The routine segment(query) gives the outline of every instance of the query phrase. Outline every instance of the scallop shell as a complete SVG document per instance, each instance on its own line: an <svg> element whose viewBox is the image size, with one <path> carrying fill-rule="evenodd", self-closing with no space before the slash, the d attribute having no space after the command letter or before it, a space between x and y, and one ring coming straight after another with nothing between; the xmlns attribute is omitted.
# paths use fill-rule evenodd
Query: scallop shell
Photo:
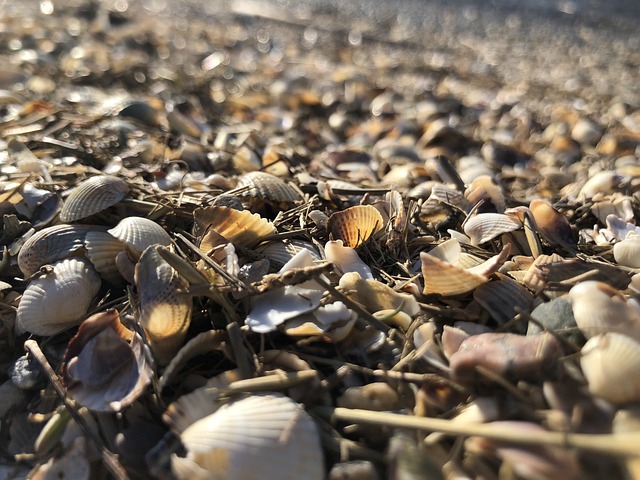
<svg viewBox="0 0 640 480"><path fill-rule="evenodd" d="M181 441L187 451L186 459L172 455L172 468L178 479L234 478L241 479L264 478L320 480L324 478L324 461L317 428L311 417L296 403L288 397L275 393L265 393L251 396L220 407L217 411L195 422L179 433ZM178 409L170 409L165 416L169 424L175 428L180 427L181 419ZM180 410L192 409L191 405L185 405Z"/></svg>
<svg viewBox="0 0 640 480"><path fill-rule="evenodd" d="M18 254L18 266L26 278L32 275L42 266L64 258L76 255L79 250L83 248L85 238L88 232L95 231L106 230L106 228L100 226L86 225L57 225L43 229L37 232L28 239L21 248Z"/></svg>
<svg viewBox="0 0 640 480"><path fill-rule="evenodd" d="M615 332L609 332L604 334L595 336L586 342L581 351L582 356L580 362L583 372L587 380L589 391L594 395L617 405L640 401L640 378L638 374L640 367L640 342L626 335Z"/></svg>
<svg viewBox="0 0 640 480"><path fill-rule="evenodd" d="M631 268L640 268L640 237L636 235L630 235L620 242L613 245L613 253L615 261L620 265Z"/></svg>
<svg viewBox="0 0 640 480"><path fill-rule="evenodd" d="M520 222L507 215L496 213L481 213L467 219L464 225L464 231L469 237L473 245L479 245L489 241L502 234L514 231L522 227Z"/></svg>
<svg viewBox="0 0 640 480"><path fill-rule="evenodd" d="M123 199L128 192L129 188L126 182L118 177L107 175L98 176L92 177L82 182L72 189L61 210L59 216L61 221L66 222L71 222L83 219L100 212L114 205Z"/></svg>
<svg viewBox="0 0 640 480"><path fill-rule="evenodd" d="M294 203L302 199L300 192L292 186L286 183L281 179L269 173L259 171L255 171L241 175L238 179L237 188L249 187L248 190L236 193L239 196L248 196L261 198L269 202L278 203Z"/></svg>
<svg viewBox="0 0 640 480"><path fill-rule="evenodd" d="M255 246L263 238L276 232L275 226L269 221L263 218L258 214L245 210L241 211L223 206L212 206L198 209L193 213L196 224L195 231L196 236L203 236L200 247L205 252L216 246L216 242L207 239L207 234L211 231L237 246L248 248Z"/></svg>
<svg viewBox="0 0 640 480"><path fill-rule="evenodd" d="M43 336L54 335L81 323L83 318L101 286L101 279L89 261L81 258L73 258L60 261L54 264L52 270L35 279L30 282L21 299L18 308L16 322L16 329L21 332L28 331L34 334Z"/></svg>
<svg viewBox="0 0 640 480"><path fill-rule="evenodd" d="M432 294L436 294L447 296L457 295L467 293L488 282L490 280L485 276L475 274L437 258L422 251L420 257L422 264L422 270L424 281L424 285L423 294L427 295Z"/></svg>
<svg viewBox="0 0 640 480"><path fill-rule="evenodd" d="M116 226L108 231L113 237L118 239L126 246L128 251L133 254L133 257L138 258L146 248L154 244L158 244L167 246L171 244L172 240L168 233L162 227L152 220L142 217L126 217L119 222Z"/></svg>
<svg viewBox="0 0 640 480"><path fill-rule="evenodd" d="M118 269L116 263L116 258L119 253L123 251L124 247L122 242L107 232L97 231L91 231L86 234L85 240L85 244L87 251L87 255L98 272L105 280L114 285L122 284L123 278Z"/></svg>
<svg viewBox="0 0 640 480"><path fill-rule="evenodd" d="M375 233L383 228L383 219L380 213L375 207L368 205L361 205L348 208L344 210L336 212L330 216L327 225L328 232L332 235L334 240L342 239L346 247L356 248L367 240Z"/></svg>
<svg viewBox="0 0 640 480"><path fill-rule="evenodd" d="M150 344L160 364L167 364L181 346L191 321L192 299L186 291L189 285L162 257L159 252L161 246L155 245L149 247L143 252L135 269L135 279L139 294L140 308L140 324L144 329Z"/></svg>

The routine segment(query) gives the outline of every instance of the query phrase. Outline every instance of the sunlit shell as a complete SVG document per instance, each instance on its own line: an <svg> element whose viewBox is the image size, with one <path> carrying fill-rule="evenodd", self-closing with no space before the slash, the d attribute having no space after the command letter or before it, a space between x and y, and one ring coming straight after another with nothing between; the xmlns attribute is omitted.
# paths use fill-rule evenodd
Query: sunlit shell
<svg viewBox="0 0 640 480"><path fill-rule="evenodd" d="M147 218L141 217L126 217L119 222L116 226L108 231L113 237L118 239L126 246L128 251L132 253L135 258L139 257L144 250L151 245L158 244L167 246L171 244L171 238L167 232L159 225L155 222Z"/></svg>
<svg viewBox="0 0 640 480"><path fill-rule="evenodd" d="M589 391L596 396L605 399L614 404L618 405L640 401L640 378L638 374L640 367L640 342L626 335L615 332L608 332L589 339L582 348L580 363L588 384Z"/></svg>
<svg viewBox="0 0 640 480"><path fill-rule="evenodd" d="M624 196L620 194L613 194L603 200L596 202L591 206L590 210L598 219L602 224L606 223L606 220L609 215L613 215L621 218L623 221L630 222L634 219L633 202L633 198L628 196Z"/></svg>
<svg viewBox="0 0 640 480"><path fill-rule="evenodd" d="M373 314L378 311L392 309L404 312L411 316L416 316L419 312L420 308L417 301L414 296L409 294L398 292L387 285L376 280L368 280L361 278L357 272L351 272L343 275L339 282L340 288L344 290L349 299L359 303L369 312Z"/></svg>
<svg viewBox="0 0 640 480"><path fill-rule="evenodd" d="M139 294L140 308L140 324L144 329L150 344L160 364L166 364L179 349L182 344L191 321L192 299L186 291L189 285L160 255L159 249L164 247L156 245L147 248L143 253L135 269L135 279Z"/></svg>
<svg viewBox="0 0 640 480"><path fill-rule="evenodd" d="M598 193L602 193L604 194L613 192L615 186L619 184L622 178L616 171L609 170L596 173L596 174L589 178L589 179L582 187L578 195L581 198L589 199Z"/></svg>
<svg viewBox="0 0 640 480"><path fill-rule="evenodd" d="M620 265L631 268L640 268L640 237L636 235L631 235L623 240L613 245L613 252L615 261Z"/></svg>
<svg viewBox="0 0 640 480"><path fill-rule="evenodd" d="M248 190L237 193L238 196L249 196L262 199L269 202L278 203L294 203L302 199L298 190L281 179L271 174L264 172L256 171L241 175L238 179L237 188L248 187Z"/></svg>
<svg viewBox="0 0 640 480"><path fill-rule="evenodd" d="M561 214L547 201L538 199L533 199L530 204L530 209L532 213L539 232L551 245L558 245L569 250L573 250L577 247L574 235L568 220Z"/></svg>
<svg viewBox="0 0 640 480"><path fill-rule="evenodd" d="M475 178L469 187L465 191L465 197L472 205L476 205L479 201L489 202L494 206L497 213L503 213L505 209L505 200L504 195L501 189L493 180L491 176L487 175L482 175Z"/></svg>
<svg viewBox="0 0 640 480"><path fill-rule="evenodd" d="M187 450L186 458L172 455L172 470L179 480L188 480L218 478L239 479L264 478L320 480L324 478L324 461L317 428L311 417L296 403L286 396L274 393L264 393L251 396L220 407L217 411L195 422L182 431L178 428L181 442ZM182 424L178 409L171 409L165 414L165 418L174 429ZM189 405L180 409L187 410L193 408Z"/></svg>
<svg viewBox="0 0 640 480"><path fill-rule="evenodd" d="M107 232L99 231L91 231L86 234L85 243L88 257L99 274L110 283L116 285L122 283L123 278L118 269L116 263L116 258L119 253L123 251L124 247L122 242Z"/></svg>
<svg viewBox="0 0 640 480"><path fill-rule="evenodd" d="M84 246L84 241L87 233L93 231L105 231L105 227L90 225L57 225L43 229L37 232L28 239L21 248L18 255L18 264L20 269L27 278L34 273L42 266L64 258L76 255Z"/></svg>
<svg viewBox="0 0 640 480"><path fill-rule="evenodd" d="M127 183L120 178L108 175L92 177L82 182L72 189L61 210L59 217L62 222L71 222L83 219L100 212L114 205L119 202L125 197L129 190Z"/></svg>
<svg viewBox="0 0 640 480"><path fill-rule="evenodd" d="M350 272L358 272L363 279L373 279L372 273L368 265L363 262L353 248L344 246L342 240L328 241L324 248L327 261L332 262L338 271L338 272L342 274Z"/></svg>
<svg viewBox="0 0 640 480"><path fill-rule="evenodd" d="M352 248L356 248L367 240L375 233L384 227L383 220L381 215L375 207L368 205L361 205L348 208L344 210L336 212L329 217L327 228L328 232L332 235L334 240L341 239L345 245Z"/></svg>
<svg viewBox="0 0 640 480"><path fill-rule="evenodd" d="M596 335L612 331L625 334L640 340L640 311L635 304L627 301L618 290L605 283L594 281L584 281L572 287L569 293L576 323L587 339Z"/></svg>
<svg viewBox="0 0 640 480"><path fill-rule="evenodd" d="M542 291L546 286L547 282L544 277L541 267L548 264L562 262L563 258L555 253L551 255L539 255L528 268L522 277L522 283L528 288L535 293Z"/></svg>
<svg viewBox="0 0 640 480"><path fill-rule="evenodd" d="M273 264L276 269L280 269L285 264L289 261L302 249L309 250L314 260L320 261L321 257L313 243L304 240L294 239L280 240L262 243L255 250L263 255Z"/></svg>
<svg viewBox="0 0 640 480"><path fill-rule="evenodd" d="M522 227L520 222L507 215L496 213L480 213L467 219L464 225L464 231L469 237L473 245L478 245L489 241L502 234L514 231Z"/></svg>
<svg viewBox="0 0 640 480"><path fill-rule="evenodd" d="M248 248L255 246L263 238L277 232L273 223L263 218L258 214L245 210L241 211L223 206L212 206L198 209L193 213L196 224L196 236L203 236L200 248L206 253L216 246L217 242L207 238L207 233L212 232L237 246Z"/></svg>
<svg viewBox="0 0 640 480"><path fill-rule="evenodd" d="M423 292L425 295L436 294L446 296L458 295L470 292L479 286L490 280L485 276L476 274L441 260L425 252L421 252L420 256L424 281L424 287Z"/></svg>
<svg viewBox="0 0 640 480"><path fill-rule="evenodd" d="M94 315L82 323L75 337L70 341L63 360L62 373L65 386L75 401L95 411L118 411L134 402L144 391L151 379L152 370L144 350L144 346L139 335L127 330L122 324L117 310L109 310Z"/></svg>
<svg viewBox="0 0 640 480"><path fill-rule="evenodd" d="M81 323L90 305L100 289L101 279L89 261L81 258L64 259L52 265L51 271L43 274L30 282L21 299L18 308L16 322L16 329L21 332L28 331L34 334L43 336L54 335Z"/></svg>

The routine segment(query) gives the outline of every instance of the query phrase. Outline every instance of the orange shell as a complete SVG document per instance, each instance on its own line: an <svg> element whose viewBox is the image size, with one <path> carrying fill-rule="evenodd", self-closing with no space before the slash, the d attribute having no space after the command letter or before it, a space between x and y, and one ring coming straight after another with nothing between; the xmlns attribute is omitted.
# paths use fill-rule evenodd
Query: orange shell
<svg viewBox="0 0 640 480"><path fill-rule="evenodd" d="M381 215L375 207L368 205L351 207L333 214L329 218L327 225L328 232L332 235L334 240L339 239L343 241L345 246L355 248L362 244L383 227L383 220Z"/></svg>

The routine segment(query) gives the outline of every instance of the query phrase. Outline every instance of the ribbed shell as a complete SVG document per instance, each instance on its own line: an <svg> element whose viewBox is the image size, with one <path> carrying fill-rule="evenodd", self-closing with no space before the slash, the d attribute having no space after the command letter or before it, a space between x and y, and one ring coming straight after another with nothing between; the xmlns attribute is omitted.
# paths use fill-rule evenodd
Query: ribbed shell
<svg viewBox="0 0 640 480"><path fill-rule="evenodd" d="M174 471L180 479L200 478L204 470L211 479L230 479L257 480L261 479L300 480L324 479L324 463L318 430L312 418L296 403L288 397L278 394L265 393L251 396L221 407L218 411L197 421L183 431L180 438L187 451L187 463L181 462L178 457L173 456Z"/></svg>
<svg viewBox="0 0 640 480"><path fill-rule="evenodd" d="M64 222L72 222L83 219L102 211L114 205L123 199L130 189L124 180L114 176L104 175L92 177L82 182L72 189L60 212L60 220Z"/></svg>
<svg viewBox="0 0 640 480"><path fill-rule="evenodd" d="M20 269L27 278L34 273L42 266L77 254L76 252L84 247L84 241L88 232L106 230L105 227L90 225L57 225L43 229L36 233L27 240L21 248L18 255L18 265Z"/></svg>
<svg viewBox="0 0 640 480"><path fill-rule="evenodd" d="M495 320L500 324L504 324L511 320L520 311L529 312L533 301L533 297L527 289L514 280L499 274L495 274L501 277L500 280L484 284L475 289L473 293L473 297L491 316Z"/></svg>
<svg viewBox="0 0 640 480"><path fill-rule="evenodd" d="M497 213L481 213L469 218L464 225L464 231L469 237L473 245L479 245L489 241L502 234L514 231L522 227L521 223L506 215Z"/></svg>
<svg viewBox="0 0 640 480"><path fill-rule="evenodd" d="M361 205L350 207L344 210L336 212L330 216L327 225L328 232L332 235L334 240L342 240L345 246L356 248L367 240L376 232L383 228L383 218L377 209L370 205Z"/></svg>
<svg viewBox="0 0 640 480"><path fill-rule="evenodd" d="M80 324L90 305L100 289L101 279L89 261L81 258L73 258L60 261L54 264L51 272L43 275L31 281L21 298L18 308L16 321L17 331L28 331L34 334L44 336L54 335L74 326Z"/></svg>
<svg viewBox="0 0 640 480"><path fill-rule="evenodd" d="M117 285L122 283L123 279L116 265L116 258L119 253L123 251L124 247L122 242L107 232L99 231L93 231L87 233L85 240L87 255L98 272L109 283Z"/></svg>
<svg viewBox="0 0 640 480"><path fill-rule="evenodd" d="M318 261L322 260L315 246L310 242L304 240L294 239L288 240L280 240L268 242L261 244L256 250L267 257L268 260L274 264L276 268L280 268L295 256L300 250L305 249L309 250L314 260Z"/></svg>
<svg viewBox="0 0 640 480"><path fill-rule="evenodd" d="M286 183L280 178L265 172L255 171L244 174L238 178L237 188L246 187L250 187L248 190L237 194L239 196L248 196L260 198L269 202L278 203L294 203L302 199L298 190Z"/></svg>
<svg viewBox="0 0 640 480"><path fill-rule="evenodd" d="M616 332L610 332L592 338L586 342L581 351L581 366L588 383L589 391L594 395L617 405L640 401L640 377L638 373L640 369L640 343L632 338Z"/></svg>
<svg viewBox="0 0 640 480"><path fill-rule="evenodd" d="M425 295L434 294L449 296L467 293L488 281L487 277L475 274L446 262L439 259L424 252L420 254L422 264L422 271L424 279L424 287L423 292Z"/></svg>
<svg viewBox="0 0 640 480"><path fill-rule="evenodd" d="M246 210L240 211L232 208L221 206L211 206L194 211L197 232L204 236L200 248L206 252L215 246L212 242L207 242L207 232L213 231L236 246L250 248L256 245L265 236L276 233L276 229L273 224L256 213L252 213Z"/></svg>
<svg viewBox="0 0 640 480"><path fill-rule="evenodd" d="M189 285L162 257L158 252L158 246L151 246L144 251L135 269L135 279L139 294L140 308L140 323L144 328L151 346L160 364L167 364L181 346L191 321L192 298L185 292Z"/></svg>
<svg viewBox="0 0 640 480"><path fill-rule="evenodd" d="M107 231L114 237L121 241L136 258L140 256L145 249L151 245L158 244L167 246L171 244L171 238L167 232L157 223L149 219L142 217L126 217L119 222L116 226Z"/></svg>

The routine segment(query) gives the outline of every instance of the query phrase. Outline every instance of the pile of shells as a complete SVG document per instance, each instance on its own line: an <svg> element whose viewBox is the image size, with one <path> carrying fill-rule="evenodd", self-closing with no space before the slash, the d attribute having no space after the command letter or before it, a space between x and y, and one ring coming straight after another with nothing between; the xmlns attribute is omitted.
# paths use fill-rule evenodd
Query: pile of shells
<svg viewBox="0 0 640 480"><path fill-rule="evenodd" d="M312 479L403 478L544 479L637 478L640 474L640 273L639 181L640 110L618 103L603 112L588 102L532 111L497 87L458 92L461 79L442 71L397 68L416 60L410 52L386 43L344 41L338 36L226 12L207 22L166 17L160 28L127 2L58 6L44 0L35 21L28 5L8 9L0 20L0 57L8 68L0 73L0 213L2 217L0 278L0 478L215 478Z"/></svg>

